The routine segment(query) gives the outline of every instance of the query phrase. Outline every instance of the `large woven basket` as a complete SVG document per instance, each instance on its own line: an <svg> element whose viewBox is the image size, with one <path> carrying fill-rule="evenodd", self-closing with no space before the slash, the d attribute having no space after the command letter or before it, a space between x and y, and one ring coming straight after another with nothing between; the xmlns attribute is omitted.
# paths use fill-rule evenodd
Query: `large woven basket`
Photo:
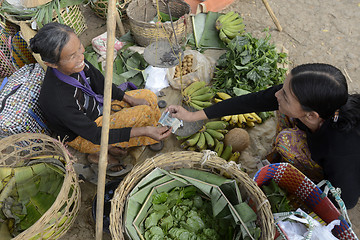
<svg viewBox="0 0 360 240"><path fill-rule="evenodd" d="M29 228L15 237L14 240L47 239L56 239L62 236L70 227L76 218L80 204L80 189L77 177L72 164L73 158L62 143L46 135L42 134L23 133L4 138L0 142L0 167L6 166L13 167L23 166L25 163L25 158L29 158L40 155L48 155L61 156L64 160L66 164L66 172L62 187L54 203L45 213L40 219Z"/></svg>
<svg viewBox="0 0 360 240"><path fill-rule="evenodd" d="M228 177L237 181L240 189L245 196L250 198L250 202L253 202L257 212L258 220L257 224L260 226L262 232L261 239L264 240L274 239L275 231L273 217L270 205L265 195L252 179L245 173L238 168L236 164L230 164L223 159L217 156L210 151L204 151L203 153L184 151L167 153L156 156L141 163L136 165L129 174L125 177L116 190L112 200L110 216L110 231L113 239L120 240L125 239L124 233L123 218L127 196L140 180L157 167L167 170L171 170L183 168L189 168L201 170Z"/></svg>
<svg viewBox="0 0 360 240"><path fill-rule="evenodd" d="M91 1L89 6L91 7L91 8L97 16L105 20L107 19L108 4L108 0L99 0L95 1ZM116 3L116 7L119 13L121 18L125 18L126 14L126 9L129 4L132 1L130 0L117 0Z"/></svg>
<svg viewBox="0 0 360 240"><path fill-rule="evenodd" d="M295 194L304 204L318 215L321 219L327 223L329 223L336 219L340 219L340 225L335 225L333 232L338 239L345 240L357 240L358 238L347 221L321 189L295 167L288 163L274 163L276 164L271 164L264 167L259 170L254 177L254 179L259 186L266 184L272 179L283 189L285 189L288 193Z"/></svg>
<svg viewBox="0 0 360 240"><path fill-rule="evenodd" d="M87 28L87 26L84 15L82 13L78 5L74 5L64 8L60 9L60 14L63 20L64 24L69 26L74 29L75 33L79 35L84 32ZM31 24L31 20L21 21L19 21L5 13L4 16L7 20L20 26L20 22L24 22L30 26ZM54 10L53 15L53 22L60 22L58 16Z"/></svg>
<svg viewBox="0 0 360 240"><path fill-rule="evenodd" d="M150 23L157 14L157 3L161 12L168 13L167 7L163 1L159 0L132 0L127 9L126 12L129 19L131 31L137 44L142 46L146 46L155 41L162 40L168 40L171 42L175 42L174 32L170 22L160 23ZM169 5L172 17L178 18L178 20L173 22L174 28L178 42L181 43L186 37L187 28L186 23L190 21L189 15L190 11L190 6L182 0L169 0Z"/></svg>

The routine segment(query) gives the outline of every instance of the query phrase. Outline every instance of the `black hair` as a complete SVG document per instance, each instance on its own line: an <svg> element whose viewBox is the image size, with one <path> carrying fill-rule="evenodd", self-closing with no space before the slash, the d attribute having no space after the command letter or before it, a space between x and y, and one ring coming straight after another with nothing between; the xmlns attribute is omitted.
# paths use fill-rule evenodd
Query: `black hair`
<svg viewBox="0 0 360 240"><path fill-rule="evenodd" d="M358 94L349 95L347 82L345 77L339 69L329 64L315 63L297 66L291 70L291 76L290 85L292 91L300 103L304 111L314 111L318 113L320 117L326 120L331 119L332 125L341 130L348 131L355 128L360 123L360 95ZM337 110L339 115L337 121L334 117Z"/></svg>
<svg viewBox="0 0 360 240"><path fill-rule="evenodd" d="M58 63L60 59L60 55L63 48L69 40L70 36L69 37L70 33L74 33L73 29L66 25L55 22L51 22L43 26L38 32L30 41L30 47L31 51L35 53L39 53L43 61L54 64Z"/></svg>

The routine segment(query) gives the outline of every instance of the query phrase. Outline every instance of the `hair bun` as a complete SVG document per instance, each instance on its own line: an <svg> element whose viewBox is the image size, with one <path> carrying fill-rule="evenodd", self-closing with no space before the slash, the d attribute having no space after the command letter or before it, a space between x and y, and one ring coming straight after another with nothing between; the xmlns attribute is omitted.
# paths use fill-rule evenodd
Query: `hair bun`
<svg viewBox="0 0 360 240"><path fill-rule="evenodd" d="M39 50L37 46L37 41L35 37L34 37L30 39L29 44L30 42L29 46L32 52L35 53L39 53Z"/></svg>

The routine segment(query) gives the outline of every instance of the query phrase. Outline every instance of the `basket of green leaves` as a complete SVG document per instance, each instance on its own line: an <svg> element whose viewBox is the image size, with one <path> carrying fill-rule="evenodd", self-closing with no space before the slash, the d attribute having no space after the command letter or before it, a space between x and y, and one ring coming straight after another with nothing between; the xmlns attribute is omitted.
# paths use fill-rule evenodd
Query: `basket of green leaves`
<svg viewBox="0 0 360 240"><path fill-rule="evenodd" d="M234 239L273 239L275 233L272 214L270 205L262 191L248 175L239 169L235 163L229 163L209 150L201 153L180 151L161 154L136 165L130 173L125 177L116 190L113 196L110 217L110 231L113 239Z"/></svg>
<svg viewBox="0 0 360 240"><path fill-rule="evenodd" d="M79 209L80 201L80 189L76 175L72 165L73 158L66 149L62 143L46 135L42 134L23 133L10 136L0 140L0 219L1 239L56 239L62 236L69 228L74 221Z"/></svg>

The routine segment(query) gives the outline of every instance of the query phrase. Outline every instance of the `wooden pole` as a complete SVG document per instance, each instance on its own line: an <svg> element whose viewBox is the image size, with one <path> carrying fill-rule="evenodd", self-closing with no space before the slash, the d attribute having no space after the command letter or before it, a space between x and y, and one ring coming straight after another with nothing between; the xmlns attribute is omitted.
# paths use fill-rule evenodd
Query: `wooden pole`
<svg viewBox="0 0 360 240"><path fill-rule="evenodd" d="M115 38L116 22L115 17L116 9L115 0L109 0L108 3L107 28L107 39L106 62L106 70L104 92L103 116L102 123L101 141L98 178L97 193L96 218L96 239L101 240L103 235L103 222L105 182L106 178L107 159L108 153L108 145L109 133L110 119L111 97L112 84L114 51Z"/></svg>
<svg viewBox="0 0 360 240"><path fill-rule="evenodd" d="M281 33L282 29L282 28L279 22L271 8L267 0L262 0L262 1L264 4L269 14L276 26L279 32L280 31Z"/></svg>
<svg viewBox="0 0 360 240"><path fill-rule="evenodd" d="M120 32L121 36L125 35L125 31L124 27L122 23L122 20L121 19L118 11L116 11L116 22Z"/></svg>

